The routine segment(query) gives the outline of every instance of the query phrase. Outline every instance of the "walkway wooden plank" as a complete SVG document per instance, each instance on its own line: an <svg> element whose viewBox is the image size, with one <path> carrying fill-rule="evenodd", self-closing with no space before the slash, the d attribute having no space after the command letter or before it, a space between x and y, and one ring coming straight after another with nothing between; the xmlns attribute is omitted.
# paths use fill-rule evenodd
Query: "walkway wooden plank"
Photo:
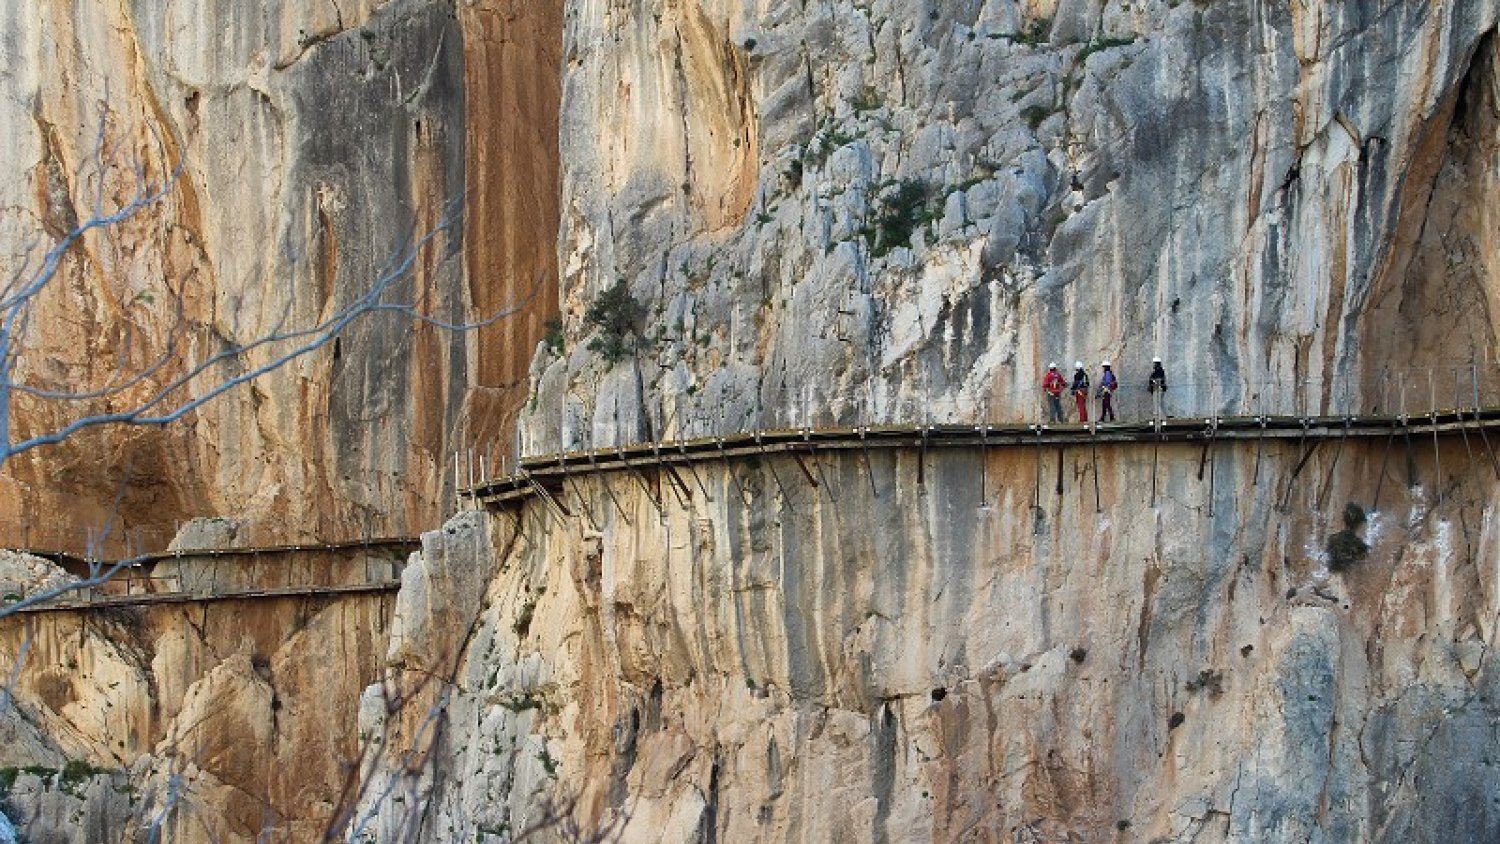
<svg viewBox="0 0 1500 844"><path fill-rule="evenodd" d="M386 537L363 540L266 546L205 549L188 549L154 552L140 555L131 559L142 564L185 558L215 558L239 556L270 556L280 554L299 554L305 552L336 551L355 551L369 549L405 549L413 551L420 549L420 537Z"/></svg>
<svg viewBox="0 0 1500 844"><path fill-rule="evenodd" d="M336 552L382 549L393 549L410 553L421 549L420 537L386 537L365 540L245 547L168 550L145 553L121 560L90 560L65 552L41 548L8 547L4 549L47 559L63 567L86 568L92 564L103 570L121 564L133 567L142 567L164 561L206 558L257 557L323 552Z"/></svg>
<svg viewBox="0 0 1500 844"><path fill-rule="evenodd" d="M69 599L61 598L17 609L16 614L27 614L94 610L115 607L140 607L239 600L257 600L296 597L329 597L398 591L402 583L398 580L368 584L333 586L288 587L257 590L244 590L220 593L172 592L125 596L117 595L99 596L91 600Z"/></svg>

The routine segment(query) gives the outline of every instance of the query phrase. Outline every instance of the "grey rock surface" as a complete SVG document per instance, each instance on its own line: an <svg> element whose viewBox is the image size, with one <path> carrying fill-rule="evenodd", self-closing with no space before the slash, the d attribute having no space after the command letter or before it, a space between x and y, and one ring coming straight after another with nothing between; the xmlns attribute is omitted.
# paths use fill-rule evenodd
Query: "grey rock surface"
<svg viewBox="0 0 1500 844"><path fill-rule="evenodd" d="M1049 360L1115 360L1124 383L1139 386L1159 354L1177 376L1175 398L1199 413L1227 405L1367 410L1396 405L1390 369L1483 360L1495 339L1487 313L1496 263L1494 171L1495 3L1481 0L1430 3L1074 2L830 2L765 4L725 1L655 4L650 12L578 3L570 13L561 138L565 207L559 252L568 352L542 352L523 444L529 453L749 428L917 418L1035 418L1039 379ZM590 302L619 280L646 309L627 359L612 364L588 349L599 330L584 318ZM1465 303L1439 315L1435 297Z"/></svg>

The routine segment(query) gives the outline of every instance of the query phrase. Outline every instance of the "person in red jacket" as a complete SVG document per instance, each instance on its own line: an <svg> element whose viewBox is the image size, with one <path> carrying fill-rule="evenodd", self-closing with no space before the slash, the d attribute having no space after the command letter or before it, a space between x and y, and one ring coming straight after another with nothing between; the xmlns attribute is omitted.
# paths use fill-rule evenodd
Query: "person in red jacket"
<svg viewBox="0 0 1500 844"><path fill-rule="evenodd" d="M1073 378L1072 389L1077 406L1079 421L1083 423L1088 423L1088 405L1090 382L1081 360L1075 363L1075 372Z"/></svg>
<svg viewBox="0 0 1500 844"><path fill-rule="evenodd" d="M1052 363L1042 381L1042 388L1046 396L1050 422L1057 423L1062 423L1062 411L1060 398L1066 387L1066 383L1059 371L1056 363Z"/></svg>

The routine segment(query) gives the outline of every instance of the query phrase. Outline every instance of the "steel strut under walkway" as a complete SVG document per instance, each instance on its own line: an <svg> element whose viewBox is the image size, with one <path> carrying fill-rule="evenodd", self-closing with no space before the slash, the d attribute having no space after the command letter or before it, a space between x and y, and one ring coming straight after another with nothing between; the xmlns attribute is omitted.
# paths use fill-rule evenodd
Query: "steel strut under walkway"
<svg viewBox="0 0 1500 844"><path fill-rule="evenodd" d="M1436 437L1500 430L1500 407L1463 410L1447 410L1419 416L1287 416L1189 417L1102 424L980 424L884 425L769 430L669 442L644 443L522 458L519 472L460 490L460 495L487 507L505 507L536 497L553 506L548 489L558 489L573 476L685 466L737 458L756 458L777 454L797 456L818 451L893 449L992 448L1115 444L1197 443L1207 447L1220 442L1278 439L1307 442L1420 434Z"/></svg>

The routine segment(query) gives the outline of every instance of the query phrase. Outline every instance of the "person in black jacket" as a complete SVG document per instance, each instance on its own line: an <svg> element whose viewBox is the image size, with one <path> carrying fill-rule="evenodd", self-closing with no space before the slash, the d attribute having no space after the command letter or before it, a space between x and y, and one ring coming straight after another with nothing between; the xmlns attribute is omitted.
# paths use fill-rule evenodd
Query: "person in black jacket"
<svg viewBox="0 0 1500 844"><path fill-rule="evenodd" d="M1153 407L1153 418L1159 419L1164 417L1164 403L1165 393L1168 388L1166 374L1160 357L1153 357L1153 371L1149 377L1147 388L1152 397Z"/></svg>
<svg viewBox="0 0 1500 844"><path fill-rule="evenodd" d="M1081 360L1075 363L1075 371L1071 387L1077 405L1079 420L1082 424L1088 422L1088 411L1087 413L1090 382Z"/></svg>

